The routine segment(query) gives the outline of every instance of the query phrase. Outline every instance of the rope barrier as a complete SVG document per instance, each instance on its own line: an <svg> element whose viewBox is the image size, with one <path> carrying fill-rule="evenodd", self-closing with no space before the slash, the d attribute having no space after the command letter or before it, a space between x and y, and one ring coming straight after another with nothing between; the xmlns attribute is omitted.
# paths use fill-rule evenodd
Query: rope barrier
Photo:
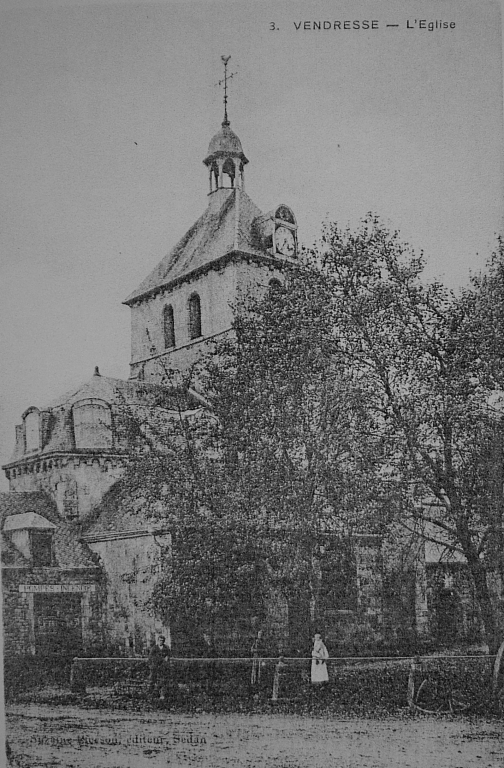
<svg viewBox="0 0 504 768"><path fill-rule="evenodd" d="M385 656L347 656L329 657L326 661L411 661L414 657L418 660L426 659L432 661L440 659L451 659L455 660L466 659L495 659L496 655L481 654L477 655L460 655L449 654L445 655L433 655ZM261 656L255 657L170 657L171 661L190 662L196 661L201 662L213 662L220 661L236 663L253 661L256 658L261 658L262 661L277 661L281 657L285 662L300 661L311 661L313 657L288 657L279 655L275 656ZM148 662L150 657L74 657L72 662L120 662L125 663Z"/></svg>

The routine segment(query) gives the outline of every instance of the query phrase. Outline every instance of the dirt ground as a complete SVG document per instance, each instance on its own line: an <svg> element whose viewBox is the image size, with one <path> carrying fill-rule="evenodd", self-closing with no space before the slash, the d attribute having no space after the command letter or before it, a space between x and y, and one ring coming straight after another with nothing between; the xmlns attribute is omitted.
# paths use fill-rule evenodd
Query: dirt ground
<svg viewBox="0 0 504 768"><path fill-rule="evenodd" d="M173 714L168 711L143 713L35 704L15 704L7 708L7 735L12 753L12 766L28 768L182 768L195 765L204 768L380 768L501 768L504 764L504 728L501 721L470 720L466 718L391 717L380 720L357 718L343 719L286 715L243 715Z"/></svg>

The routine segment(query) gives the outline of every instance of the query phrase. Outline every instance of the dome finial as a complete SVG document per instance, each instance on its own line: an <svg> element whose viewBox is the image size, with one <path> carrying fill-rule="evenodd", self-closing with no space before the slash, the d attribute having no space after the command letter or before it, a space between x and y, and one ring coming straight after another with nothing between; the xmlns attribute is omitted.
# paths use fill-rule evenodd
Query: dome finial
<svg viewBox="0 0 504 768"><path fill-rule="evenodd" d="M224 119L222 125L228 126L230 125L227 112L227 85L228 79L230 79L237 73L233 73L228 76L227 71L227 67L231 56L221 56L221 59L224 65L224 78L217 83L220 85L224 84Z"/></svg>

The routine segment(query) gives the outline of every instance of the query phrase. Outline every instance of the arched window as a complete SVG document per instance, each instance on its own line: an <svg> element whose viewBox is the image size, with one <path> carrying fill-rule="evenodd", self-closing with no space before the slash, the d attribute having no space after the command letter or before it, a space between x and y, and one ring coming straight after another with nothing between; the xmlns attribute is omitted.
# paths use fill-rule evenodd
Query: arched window
<svg viewBox="0 0 504 768"><path fill-rule="evenodd" d="M76 402L72 409L73 415L73 420L75 443L77 449L93 450L100 449L111 449L113 442L111 413L110 408L106 402L95 399L88 399Z"/></svg>
<svg viewBox="0 0 504 768"><path fill-rule="evenodd" d="M285 205L280 205L277 209L275 213L275 218L288 222L294 225L296 224L295 218L292 210Z"/></svg>
<svg viewBox="0 0 504 768"><path fill-rule="evenodd" d="M24 417L25 437L25 448L26 452L40 449L40 416L39 412L35 407L26 412Z"/></svg>
<svg viewBox="0 0 504 768"><path fill-rule="evenodd" d="M175 339L174 316L173 307L170 305L166 305L163 310L163 324L164 340L165 348L170 348L175 346Z"/></svg>
<svg viewBox="0 0 504 768"><path fill-rule="evenodd" d="M198 294L193 294L189 300L189 335L191 340L200 337L202 334L201 319L201 309L200 298Z"/></svg>
<svg viewBox="0 0 504 768"><path fill-rule="evenodd" d="M223 166L223 173L229 177L231 187L234 187L235 177L235 173L236 171L234 162L231 158L227 158Z"/></svg>

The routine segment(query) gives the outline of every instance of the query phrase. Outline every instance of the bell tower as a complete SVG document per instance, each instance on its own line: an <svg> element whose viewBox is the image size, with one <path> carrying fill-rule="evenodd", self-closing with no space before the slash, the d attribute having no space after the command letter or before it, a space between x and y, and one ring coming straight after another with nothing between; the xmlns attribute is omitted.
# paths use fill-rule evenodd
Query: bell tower
<svg viewBox="0 0 504 768"><path fill-rule="evenodd" d="M125 302L131 309L131 349L130 378L155 383L165 383L169 371L187 371L212 349L213 344L232 329L237 301L251 292L266 290L271 280L278 280L287 264L296 264L296 221L291 210L284 205L277 206L270 214L264 214L247 195L244 188L244 169L248 161L239 138L231 129L227 106L228 83L233 74L228 74L229 56L223 56L224 77L219 84L224 86L224 117L220 129L212 138L203 162L209 173L209 190L206 210Z"/></svg>

